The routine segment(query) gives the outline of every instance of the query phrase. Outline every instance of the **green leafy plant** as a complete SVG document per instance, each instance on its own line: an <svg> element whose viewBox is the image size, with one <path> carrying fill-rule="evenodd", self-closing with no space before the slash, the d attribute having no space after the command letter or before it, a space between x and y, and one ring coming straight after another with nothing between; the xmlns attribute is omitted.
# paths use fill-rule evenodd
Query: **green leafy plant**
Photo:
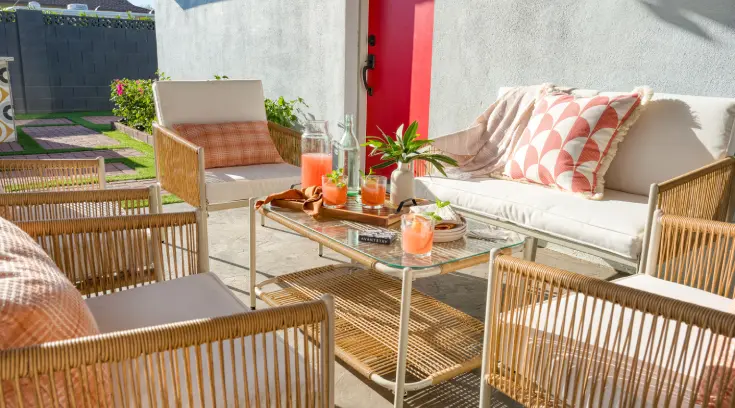
<svg viewBox="0 0 735 408"><path fill-rule="evenodd" d="M301 97L288 101L282 96L275 100L276 101L266 98L265 101L265 108L268 121L273 122L285 127L292 128L299 123L296 114L301 112L301 107L309 107Z"/></svg>
<svg viewBox="0 0 735 408"><path fill-rule="evenodd" d="M226 75L219 75L215 74L214 77L215 80L225 80L230 78Z"/></svg>
<svg viewBox="0 0 735 408"><path fill-rule="evenodd" d="M377 137L375 136L369 136L367 142L362 145L372 147L371 156L379 156L383 162L372 167L374 169L380 169L385 168L397 163L409 163L415 160L422 160L434 166L442 175L446 176L444 165L457 166L457 162L452 158L445 155L432 153L429 152L430 145L435 141L431 140L424 140L418 139L418 121L413 121L404 132L402 124L396 131L396 141L379 129L382 135Z"/></svg>
<svg viewBox="0 0 735 408"><path fill-rule="evenodd" d="M374 173L374 172L373 168L370 168L368 173L367 174L361 170L359 170L359 172L363 181L365 181L367 177L373 175Z"/></svg>
<svg viewBox="0 0 735 408"><path fill-rule="evenodd" d="M122 117L121 122L129 126L148 133L152 133L152 124L155 119L155 108L153 96L152 85L155 81L167 80L170 79L164 73L156 71L156 79L116 79L111 84L111 100L114 104L113 114Z"/></svg>
<svg viewBox="0 0 735 408"><path fill-rule="evenodd" d="M339 188L343 188L347 185L344 182L344 172L342 168L335 170L325 175L330 181L330 182L334 184Z"/></svg>

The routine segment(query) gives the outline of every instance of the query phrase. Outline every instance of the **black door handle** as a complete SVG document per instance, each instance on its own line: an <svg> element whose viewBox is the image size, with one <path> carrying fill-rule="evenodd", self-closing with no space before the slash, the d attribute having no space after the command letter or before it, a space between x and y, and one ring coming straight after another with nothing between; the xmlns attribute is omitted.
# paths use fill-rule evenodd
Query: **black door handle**
<svg viewBox="0 0 735 408"><path fill-rule="evenodd" d="M366 62L362 69L362 76L363 84L367 92L368 96L373 96L373 89L368 84L367 74L368 70L371 70L375 68L375 57L373 54L369 54Z"/></svg>

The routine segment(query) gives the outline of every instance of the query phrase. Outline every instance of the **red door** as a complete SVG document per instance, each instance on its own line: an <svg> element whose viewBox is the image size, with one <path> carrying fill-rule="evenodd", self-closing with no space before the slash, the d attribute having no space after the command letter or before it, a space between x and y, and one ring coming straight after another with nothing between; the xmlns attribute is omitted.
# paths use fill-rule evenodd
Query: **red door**
<svg viewBox="0 0 735 408"><path fill-rule="evenodd" d="M416 119L419 123L419 133L421 138L426 138L428 128L434 10L434 0L369 0L368 33L368 61L372 60L372 69L367 70L367 86L372 90L368 92L367 101L366 136L380 135L378 127L394 138L397 127L402 124L406 126ZM366 169L381 162L379 158L367 156L366 161ZM393 168L377 171L381 174L389 175Z"/></svg>

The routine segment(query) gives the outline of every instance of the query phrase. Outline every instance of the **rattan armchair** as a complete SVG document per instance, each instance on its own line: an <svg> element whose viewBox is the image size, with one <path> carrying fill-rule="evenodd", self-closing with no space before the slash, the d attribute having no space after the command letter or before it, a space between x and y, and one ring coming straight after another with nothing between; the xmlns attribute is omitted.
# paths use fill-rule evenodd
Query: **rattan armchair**
<svg viewBox="0 0 735 408"><path fill-rule="evenodd" d="M721 406L735 379L735 315L722 311L606 281L596 279L494 253L491 258L482 371L481 406L488 407L491 386L527 406L662 406Z"/></svg>
<svg viewBox="0 0 735 408"><path fill-rule="evenodd" d="M42 401L53 398L54 406L84 407L229 406L285 406L334 407L334 339L333 299L325 295L321 300L256 311L179 321L154 326L104 332L99 335L38 345L25 348L0 351L0 406L40 406ZM195 212L96 218L92 219L17 222L19 226L39 243L86 298L101 330L103 326L90 302L148 293L153 289L172 288L171 284L196 277L214 276L202 271L197 260L199 256L197 235L202 233ZM133 303L111 309L120 316L136 312L148 316L163 308L167 299L151 296L158 305L150 308ZM180 307L175 313L202 315L199 310ZM192 300L175 294L174 299L182 306ZM227 293L221 296L234 296L220 282L219 287ZM193 290L199 290L201 281L193 281Z"/></svg>
<svg viewBox="0 0 735 408"><path fill-rule="evenodd" d="M205 167L204 148L193 144L177 135L173 127L178 124L203 124L267 120L262 84L260 80L229 80L225 81L161 81L154 84L153 89L156 106L157 122L153 126L157 177L163 189L173 193L205 215L213 211L249 206L253 220L255 198L282 191L300 182L300 133L273 123L268 123L271 138L285 163L230 167L209 169ZM204 256L207 245L203 241L200 246Z"/></svg>
<svg viewBox="0 0 735 408"><path fill-rule="evenodd" d="M0 159L0 187L4 193L31 191L55 191L89 189L104 189L106 185L105 176L105 164L102 156L94 159Z"/></svg>

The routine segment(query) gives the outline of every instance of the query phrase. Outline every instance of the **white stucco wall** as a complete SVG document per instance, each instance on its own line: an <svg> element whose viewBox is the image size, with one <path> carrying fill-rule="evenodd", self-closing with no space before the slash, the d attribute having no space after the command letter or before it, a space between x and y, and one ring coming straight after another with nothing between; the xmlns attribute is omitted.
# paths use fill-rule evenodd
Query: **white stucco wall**
<svg viewBox="0 0 735 408"><path fill-rule="evenodd" d="M436 0L430 121L430 136L434 137L466 127L495 99L498 88L502 86L548 82L579 87L610 90L632 90L635 86L645 84L660 92L735 97L735 0Z"/></svg>
<svg viewBox="0 0 735 408"><path fill-rule="evenodd" d="M336 134L336 121L342 117L344 108L344 56L345 0L158 0L156 10L156 25L159 68L173 79L212 79L214 74L227 75L231 78L263 79L266 97L274 98L282 95L288 99L303 97L310 106L308 112L317 118L333 121L332 132Z"/></svg>

